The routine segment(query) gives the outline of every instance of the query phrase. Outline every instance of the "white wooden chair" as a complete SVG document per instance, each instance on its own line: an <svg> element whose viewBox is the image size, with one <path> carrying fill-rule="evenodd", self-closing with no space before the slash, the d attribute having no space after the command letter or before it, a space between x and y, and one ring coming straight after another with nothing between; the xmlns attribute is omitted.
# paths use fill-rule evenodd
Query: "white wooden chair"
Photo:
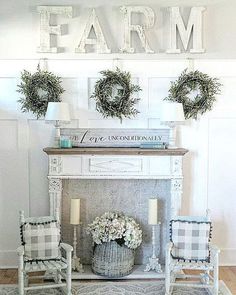
<svg viewBox="0 0 236 295"><path fill-rule="evenodd" d="M208 261L193 259L179 259L175 257L173 259L173 253L178 253L174 250L178 248L177 247L171 238L172 242L168 243L166 251L166 269L165 286L166 290L165 295L171 295L174 287L187 287L206 288L214 295L218 295L219 288L218 281L218 258L220 250L217 247L210 244L208 237L208 247L210 256ZM187 221L190 225L191 222L199 224L203 222L209 222L209 217L186 217L182 216L180 217L176 217L175 220L183 221L183 222ZM184 274L183 270L198 270L203 272L198 275L188 275ZM192 238L186 239L186 237L181 240L183 241L190 242ZM188 280L192 278L196 279L194 281ZM208 235L211 236L211 234Z"/></svg>
<svg viewBox="0 0 236 295"><path fill-rule="evenodd" d="M22 242L24 244L17 249L18 257L18 285L19 295L24 295L29 290L52 288L62 288L65 295L71 295L71 253L73 249L70 245L60 242L60 230L59 215L57 211L56 216L48 216L36 218L33 217L29 218L24 218L24 212L20 211L20 223ZM40 247L45 247L41 244L44 238L47 242L48 237L42 236L40 232L40 238L29 234L31 234L39 225L43 231L43 227L46 223L46 227L51 227L52 222L58 224L53 227L59 228L57 237L59 237L59 242L55 242L55 249L52 249L51 253L61 253L60 258L56 259L41 259L41 256L39 255L40 260L36 255L33 259L29 259L28 252L36 247L35 244L33 246L26 243L30 239L40 239L39 241ZM29 286L28 279L29 279L28 274L34 272L43 272L45 275L29 276L33 279L52 279L55 281L51 283L35 284ZM25 229L26 225L28 230L29 226L32 226L33 231L29 231L26 233ZM52 238L51 247L53 243L55 237ZM66 282L61 282L63 278ZM51 229L47 233L48 236ZM38 252L41 254L44 252Z"/></svg>

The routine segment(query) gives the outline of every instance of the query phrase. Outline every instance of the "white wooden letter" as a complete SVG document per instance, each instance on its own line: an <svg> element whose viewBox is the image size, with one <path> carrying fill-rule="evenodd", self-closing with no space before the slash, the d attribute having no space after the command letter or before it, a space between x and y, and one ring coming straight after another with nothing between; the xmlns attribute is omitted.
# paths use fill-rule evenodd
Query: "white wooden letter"
<svg viewBox="0 0 236 295"><path fill-rule="evenodd" d="M181 50L177 48L177 27L180 37L183 44L184 49L187 50L192 31L193 33L193 46L190 50L191 53L202 53L205 51L202 45L202 15L205 8L203 7L192 7L191 10L187 26L186 28L179 10L179 7L171 7L170 10L170 49L167 50L167 53L181 53Z"/></svg>
<svg viewBox="0 0 236 295"><path fill-rule="evenodd" d="M53 35L60 35L61 33L61 25L57 25L53 26L50 25L50 18L51 14L60 15L67 16L65 17L72 18L72 7L70 6L38 6L37 9L40 15L40 46L39 46L37 51L39 52L48 53L57 53L59 48L55 47L51 47L50 37L51 33Z"/></svg>
<svg viewBox="0 0 236 295"><path fill-rule="evenodd" d="M120 8L121 12L123 12L124 16L124 23L125 27L124 34L124 45L122 49L121 47L121 51L127 53L134 53L135 49L131 46L131 35L132 31L135 31L138 35L142 45L146 53L154 53L154 52L150 47L148 43L147 38L145 34L145 29L151 28L154 24L155 16L153 11L150 7L140 6L124 6ZM147 20L145 25L133 25L132 22L132 13L140 13L144 14Z"/></svg>
<svg viewBox="0 0 236 295"><path fill-rule="evenodd" d="M95 45L96 54L97 53L110 53L111 51L108 47L101 28L98 18L96 14L95 9L92 9L92 12L89 18L82 36L81 40L80 40L78 48L75 49L75 52L80 53L86 53L85 45ZM92 28L93 28L96 36L96 39L89 38L89 35Z"/></svg>

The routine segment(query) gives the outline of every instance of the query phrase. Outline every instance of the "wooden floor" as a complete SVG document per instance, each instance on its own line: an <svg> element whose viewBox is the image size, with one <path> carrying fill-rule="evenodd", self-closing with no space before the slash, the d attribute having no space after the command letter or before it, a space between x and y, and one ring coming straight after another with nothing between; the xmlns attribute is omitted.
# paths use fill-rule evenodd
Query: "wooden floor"
<svg viewBox="0 0 236 295"><path fill-rule="evenodd" d="M223 280L228 287L231 291L233 295L236 295L236 266L234 267L220 267L220 279ZM3 270L0 270L0 284L17 284L17 270L15 269L7 269Z"/></svg>

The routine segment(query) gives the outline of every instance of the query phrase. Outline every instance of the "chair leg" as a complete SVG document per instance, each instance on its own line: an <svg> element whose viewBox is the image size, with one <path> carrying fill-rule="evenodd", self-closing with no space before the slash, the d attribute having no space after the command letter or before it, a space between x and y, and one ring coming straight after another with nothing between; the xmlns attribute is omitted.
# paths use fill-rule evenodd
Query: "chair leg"
<svg viewBox="0 0 236 295"><path fill-rule="evenodd" d="M72 295L71 284L71 252L69 256L68 254L67 261L66 277L66 285L67 295Z"/></svg>
<svg viewBox="0 0 236 295"><path fill-rule="evenodd" d="M171 294L170 291L171 275L170 269L167 267L166 271L165 284L165 295L169 295Z"/></svg>
<svg viewBox="0 0 236 295"><path fill-rule="evenodd" d="M29 284L29 279L28 274L25 274L24 277L24 284L27 288Z"/></svg>
<svg viewBox="0 0 236 295"><path fill-rule="evenodd" d="M171 277L170 260L170 250L168 247L166 251L165 268L166 266L165 275L165 295L171 295Z"/></svg>
<svg viewBox="0 0 236 295"><path fill-rule="evenodd" d="M218 295L219 289L219 256L218 251L215 255L214 260L214 271L213 275L214 291L214 295Z"/></svg>
<svg viewBox="0 0 236 295"><path fill-rule="evenodd" d="M19 260L18 273L18 287L19 295L24 295L24 274L23 270L24 266L23 257L21 256L19 256Z"/></svg>
<svg viewBox="0 0 236 295"><path fill-rule="evenodd" d="M166 275L165 282L165 295L170 295L170 275L168 275L170 274Z"/></svg>
<svg viewBox="0 0 236 295"><path fill-rule="evenodd" d="M213 274L214 282L214 295L218 295L219 290L219 286L218 273L218 266L215 266L214 271L214 276Z"/></svg>

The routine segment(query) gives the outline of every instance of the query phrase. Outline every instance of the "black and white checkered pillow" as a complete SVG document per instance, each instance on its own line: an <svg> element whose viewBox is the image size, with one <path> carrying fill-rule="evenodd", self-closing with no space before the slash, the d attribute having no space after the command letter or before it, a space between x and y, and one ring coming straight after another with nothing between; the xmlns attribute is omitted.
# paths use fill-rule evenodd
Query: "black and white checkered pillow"
<svg viewBox="0 0 236 295"><path fill-rule="evenodd" d="M21 227L21 231L22 243L24 246L25 252L25 256L26 260L41 260L60 259L61 255L59 247L61 238L60 231L60 224L56 221L47 221L49 222L37 223L24 223Z"/></svg>
<svg viewBox="0 0 236 295"><path fill-rule="evenodd" d="M204 261L209 262L210 258L209 246L209 242L211 237L211 222L181 221L183 220L172 220L170 223L170 240L173 242L174 246L172 250L171 254L174 259L178 259L190 261Z"/></svg>

